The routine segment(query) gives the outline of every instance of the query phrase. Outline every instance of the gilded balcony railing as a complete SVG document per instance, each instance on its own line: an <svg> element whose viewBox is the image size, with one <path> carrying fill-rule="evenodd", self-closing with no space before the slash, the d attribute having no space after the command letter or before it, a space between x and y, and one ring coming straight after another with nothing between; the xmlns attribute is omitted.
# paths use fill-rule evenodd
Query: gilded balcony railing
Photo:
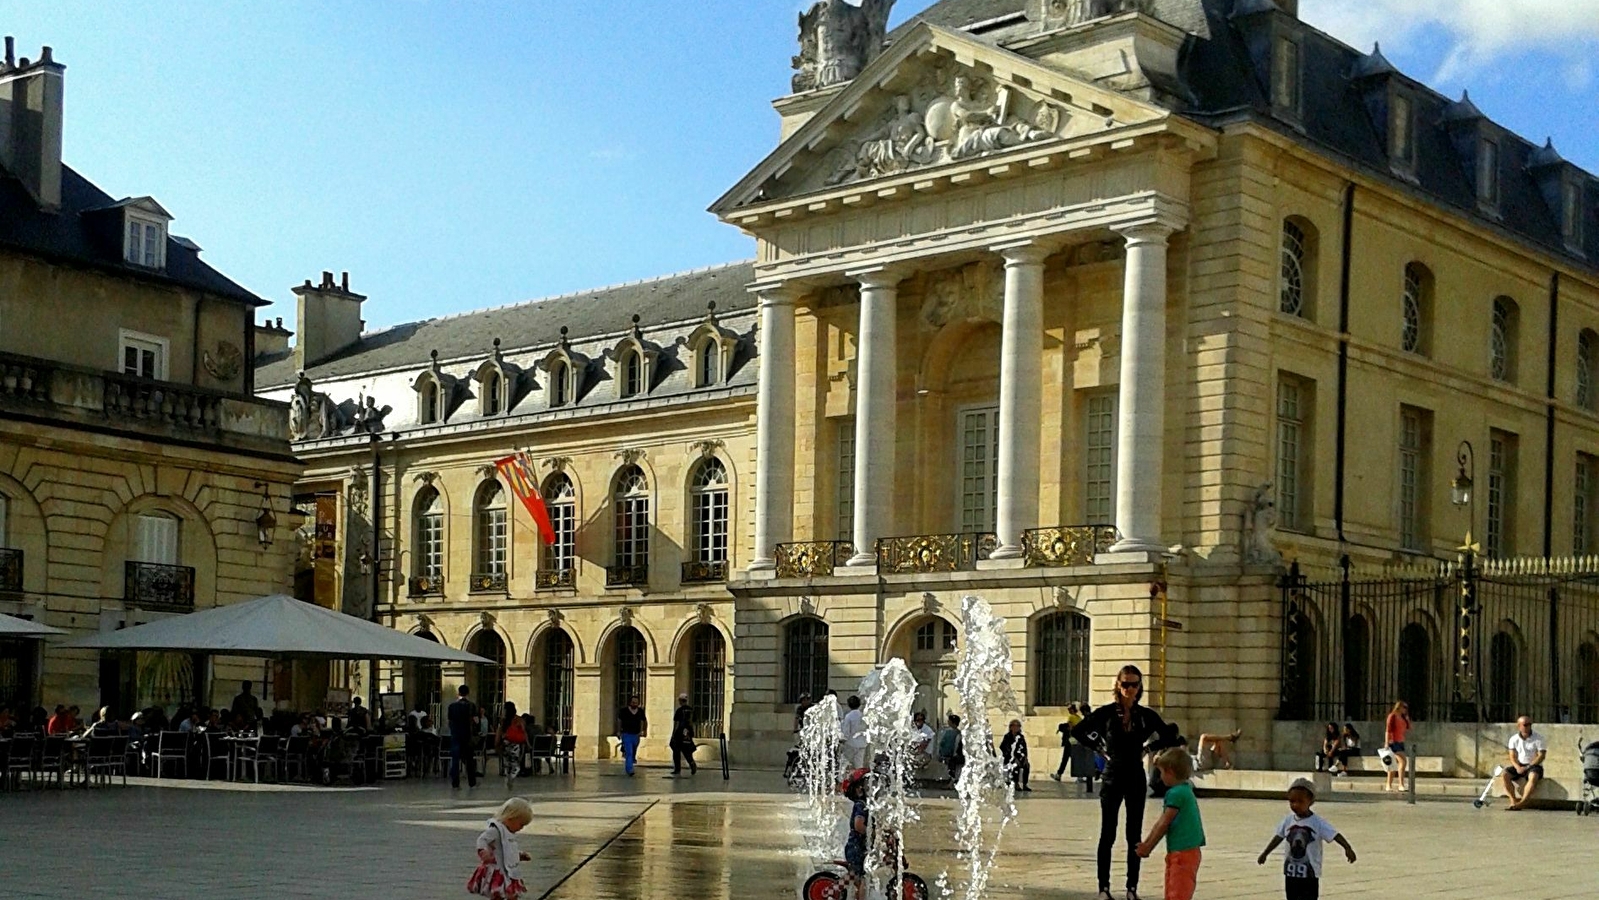
<svg viewBox="0 0 1599 900"><path fill-rule="evenodd" d="M728 565L726 561L692 561L682 563L681 576L681 583L686 584L726 582L728 574Z"/></svg>
<svg viewBox="0 0 1599 900"><path fill-rule="evenodd" d="M822 577L833 575L835 568L845 566L853 553L853 545L846 541L814 541L777 544L774 549L777 578Z"/></svg>
<svg viewBox="0 0 1599 900"><path fill-rule="evenodd" d="M409 596L416 597L443 595L445 582L442 575L424 575L413 575L408 580Z"/></svg>
<svg viewBox="0 0 1599 900"><path fill-rule="evenodd" d="M575 568L568 567L556 569L541 569L536 572L535 579L535 588L541 590L571 588L575 587Z"/></svg>
<svg viewBox="0 0 1599 900"><path fill-rule="evenodd" d="M920 535L884 538L878 540L876 549L879 574L907 574L963 571L974 569L977 561L986 560L999 543L993 533L959 533L954 534Z"/></svg>
<svg viewBox="0 0 1599 900"><path fill-rule="evenodd" d="M507 574L503 572L472 572L469 578L469 593L503 593L507 591Z"/></svg>
<svg viewBox="0 0 1599 900"><path fill-rule="evenodd" d="M609 565L606 570L606 587L641 587L648 584L649 574L647 564Z"/></svg>
<svg viewBox="0 0 1599 900"><path fill-rule="evenodd" d="M20 592L23 588L23 564L24 560L23 551L19 549L0 548L0 594Z"/></svg>
<svg viewBox="0 0 1599 900"><path fill-rule="evenodd" d="M1107 525L1081 525L1077 526L1058 526L1025 530L1022 535L1023 558L1028 567L1059 567L1092 565L1096 554L1108 551L1118 538L1116 527Z"/></svg>
<svg viewBox="0 0 1599 900"><path fill-rule="evenodd" d="M195 571L192 567L132 561L126 561L125 567L124 602L143 609L179 611L193 611L195 599Z"/></svg>

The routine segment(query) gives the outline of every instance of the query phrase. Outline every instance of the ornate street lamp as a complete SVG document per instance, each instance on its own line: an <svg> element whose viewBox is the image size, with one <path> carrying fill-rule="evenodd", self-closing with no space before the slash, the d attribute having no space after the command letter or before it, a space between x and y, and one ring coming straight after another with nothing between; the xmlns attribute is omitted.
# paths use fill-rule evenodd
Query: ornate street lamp
<svg viewBox="0 0 1599 900"><path fill-rule="evenodd" d="M1464 507L1468 509L1468 521L1464 550L1473 548L1472 531L1475 521L1474 464L1474 451L1470 441L1461 441L1457 451L1457 473L1452 483L1451 501L1457 507Z"/></svg>
<svg viewBox="0 0 1599 900"><path fill-rule="evenodd" d="M277 523L276 517L271 509L271 501L267 484L263 482L256 482L255 486L262 489L262 507L255 521L258 532L258 541L263 549L269 548L273 542Z"/></svg>

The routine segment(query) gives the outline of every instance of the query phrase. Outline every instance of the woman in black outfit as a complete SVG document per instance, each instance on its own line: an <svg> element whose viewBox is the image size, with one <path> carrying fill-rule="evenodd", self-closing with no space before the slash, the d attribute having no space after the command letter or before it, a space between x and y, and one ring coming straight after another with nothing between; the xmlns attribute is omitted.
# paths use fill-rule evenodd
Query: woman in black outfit
<svg viewBox="0 0 1599 900"><path fill-rule="evenodd" d="M1162 736L1167 728L1160 716L1139 703L1143 693L1143 675L1138 667L1128 664L1119 671L1114 688L1115 702L1095 709L1072 732L1073 739L1094 749L1106 759L1101 792L1101 827L1097 859L1099 890L1095 900L1115 900L1110 891L1111 859L1121 806L1126 806L1126 834L1128 857L1126 900L1139 900L1137 889L1141 861L1134 849L1142 839L1142 827L1148 790L1143 761L1151 741Z"/></svg>

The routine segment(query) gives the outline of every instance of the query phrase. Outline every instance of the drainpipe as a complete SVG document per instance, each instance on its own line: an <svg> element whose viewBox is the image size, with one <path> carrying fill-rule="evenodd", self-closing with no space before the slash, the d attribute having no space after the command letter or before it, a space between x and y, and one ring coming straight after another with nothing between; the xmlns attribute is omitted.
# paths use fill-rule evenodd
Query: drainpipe
<svg viewBox="0 0 1599 900"><path fill-rule="evenodd" d="M1336 405L1335 472L1335 499L1334 514L1337 539L1341 545L1345 542L1346 441L1347 435L1346 423L1351 286L1350 281L1352 250L1354 204L1356 187L1352 181L1346 185L1344 197L1340 274L1338 373Z"/></svg>
<svg viewBox="0 0 1599 900"><path fill-rule="evenodd" d="M379 588L381 583L381 567L379 563L379 555L382 513L380 458L381 439L379 434L374 432L368 437L371 453L368 490L370 510L369 521L372 533L371 566L371 604L368 618L375 623L378 619ZM375 721L379 713L379 660L373 659L370 663L368 714Z"/></svg>
<svg viewBox="0 0 1599 900"><path fill-rule="evenodd" d="M1547 559L1553 556L1552 505L1554 486L1556 412L1556 363L1558 343L1557 331L1560 276L1558 272L1551 273L1549 292L1549 331L1547 353L1547 383L1543 529L1543 555ZM1551 587L1548 592L1549 612L1548 621L1549 645L1552 649L1560 647L1559 588ZM1561 709L1561 679L1560 656L1559 652L1551 652L1549 673L1551 694L1557 722Z"/></svg>

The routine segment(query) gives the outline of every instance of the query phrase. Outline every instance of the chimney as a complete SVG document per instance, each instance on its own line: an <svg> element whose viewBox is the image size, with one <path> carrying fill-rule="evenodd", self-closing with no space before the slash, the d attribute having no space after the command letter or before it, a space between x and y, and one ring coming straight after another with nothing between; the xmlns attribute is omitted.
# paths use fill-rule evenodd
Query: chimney
<svg viewBox="0 0 1599 900"><path fill-rule="evenodd" d="M279 317L274 321L269 319L256 327L255 347L257 359L278 356L287 353L290 347L289 338L294 334L283 326L283 318Z"/></svg>
<svg viewBox="0 0 1599 900"><path fill-rule="evenodd" d="M298 336L295 346L296 369L304 370L328 358L359 341L364 324L362 317L362 304L367 297L348 290L348 272L339 283L335 282L331 271L323 271L320 284L314 284L309 280L291 290L298 296L297 329Z"/></svg>
<svg viewBox="0 0 1599 900"><path fill-rule="evenodd" d="M36 62L14 58L14 38L5 38L5 58L0 63L0 168L20 180L41 207L51 210L59 209L61 201L61 164L63 121L63 66L53 60L51 47L45 46Z"/></svg>

